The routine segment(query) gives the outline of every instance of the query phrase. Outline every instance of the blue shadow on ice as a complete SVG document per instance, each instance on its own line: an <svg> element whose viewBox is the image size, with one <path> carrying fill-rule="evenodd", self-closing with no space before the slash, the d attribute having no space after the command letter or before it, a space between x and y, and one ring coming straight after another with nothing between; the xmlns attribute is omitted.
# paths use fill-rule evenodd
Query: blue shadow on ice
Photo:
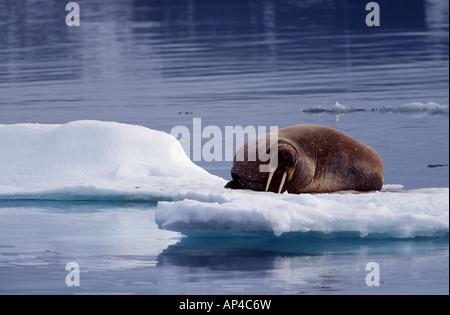
<svg viewBox="0 0 450 315"><path fill-rule="evenodd" d="M277 238L271 233L256 233L252 235L240 235L226 236L220 235L198 236L192 235L183 238L177 243L166 248L160 256L176 260L178 256L182 261L188 257L198 257L203 256L207 257L237 255L242 256L266 256L289 255L295 256L308 255L341 254L355 254L363 252L372 254L379 253L396 253L425 250L447 249L449 245L449 236L431 238L427 237L418 237L411 239L373 239L361 238L354 232L336 234L302 233L287 233Z"/></svg>

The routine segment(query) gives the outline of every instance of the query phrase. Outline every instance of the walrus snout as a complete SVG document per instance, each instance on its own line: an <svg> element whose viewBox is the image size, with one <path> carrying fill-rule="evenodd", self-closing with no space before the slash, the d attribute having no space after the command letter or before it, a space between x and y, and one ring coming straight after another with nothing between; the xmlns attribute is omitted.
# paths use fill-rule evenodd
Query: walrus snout
<svg viewBox="0 0 450 315"><path fill-rule="evenodd" d="M233 179L233 180L228 182L224 187L224 188L235 189L244 189L240 183L239 183L238 179Z"/></svg>

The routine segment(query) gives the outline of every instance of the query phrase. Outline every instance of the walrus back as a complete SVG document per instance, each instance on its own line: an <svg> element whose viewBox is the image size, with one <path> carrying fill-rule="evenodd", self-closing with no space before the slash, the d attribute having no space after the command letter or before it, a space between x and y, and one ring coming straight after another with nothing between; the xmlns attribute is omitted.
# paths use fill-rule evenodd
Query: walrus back
<svg viewBox="0 0 450 315"><path fill-rule="evenodd" d="M298 125L289 127L280 130L280 138L287 137L298 145L308 157L315 161L314 177L306 186L299 189L297 193L312 192L328 192L344 190L370 191L381 190L384 180L384 168L381 158L374 149L339 131L328 127L313 125Z"/></svg>

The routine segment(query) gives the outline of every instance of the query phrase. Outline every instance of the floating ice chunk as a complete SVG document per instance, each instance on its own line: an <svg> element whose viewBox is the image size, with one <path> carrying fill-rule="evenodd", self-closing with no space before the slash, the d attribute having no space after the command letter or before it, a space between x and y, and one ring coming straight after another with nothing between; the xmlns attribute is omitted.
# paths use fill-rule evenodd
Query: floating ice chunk
<svg viewBox="0 0 450 315"><path fill-rule="evenodd" d="M118 198L168 200L183 198L185 189L200 190L214 186L223 187L225 180L211 174L194 164L184 152L179 142L172 136L166 133L139 126L110 122L88 121L77 121L69 123L53 125L33 124L0 125L0 198L33 198L55 199L90 198L99 199Z"/></svg>
<svg viewBox="0 0 450 315"><path fill-rule="evenodd" d="M437 103L431 102L426 103L416 102L412 102L398 106L386 106L381 108L379 112L386 113L384 112L403 113L426 113L430 115L449 115L449 105L442 105Z"/></svg>
<svg viewBox="0 0 450 315"><path fill-rule="evenodd" d="M334 115L338 115L351 113L358 112L375 112L388 113L386 112L409 114L419 114L424 113L430 115L449 115L449 105L445 104L443 105L433 102L424 103L418 102L413 102L396 106L384 106L380 108L375 108L369 109L349 107L343 105L336 101L335 105L330 108L324 108L320 106L308 108L304 108L300 111L310 114L326 113Z"/></svg>
<svg viewBox="0 0 450 315"><path fill-rule="evenodd" d="M193 200L186 200L175 202L160 202L157 207L156 222L161 228L184 233L213 232L226 231L232 235L233 233L270 232L277 236L287 233L296 233L315 232L325 234L334 234L355 232L362 237L391 238L410 238L418 236L439 236L448 235L449 223L448 188L404 191L400 192L387 192L352 194L305 194L299 195L287 194L279 195L240 191L224 194L226 202L204 202Z"/></svg>

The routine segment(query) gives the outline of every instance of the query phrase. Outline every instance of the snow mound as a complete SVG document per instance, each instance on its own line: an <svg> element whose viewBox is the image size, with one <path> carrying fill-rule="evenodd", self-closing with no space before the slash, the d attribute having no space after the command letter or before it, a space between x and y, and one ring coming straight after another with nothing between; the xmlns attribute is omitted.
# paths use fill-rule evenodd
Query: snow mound
<svg viewBox="0 0 450 315"><path fill-rule="evenodd" d="M185 190L207 189L212 185L223 187L225 180L210 174L190 161L179 142L169 134L139 126L111 122L89 121L76 121L61 125L31 124L0 125L0 199L111 199L176 200L184 197Z"/></svg>

